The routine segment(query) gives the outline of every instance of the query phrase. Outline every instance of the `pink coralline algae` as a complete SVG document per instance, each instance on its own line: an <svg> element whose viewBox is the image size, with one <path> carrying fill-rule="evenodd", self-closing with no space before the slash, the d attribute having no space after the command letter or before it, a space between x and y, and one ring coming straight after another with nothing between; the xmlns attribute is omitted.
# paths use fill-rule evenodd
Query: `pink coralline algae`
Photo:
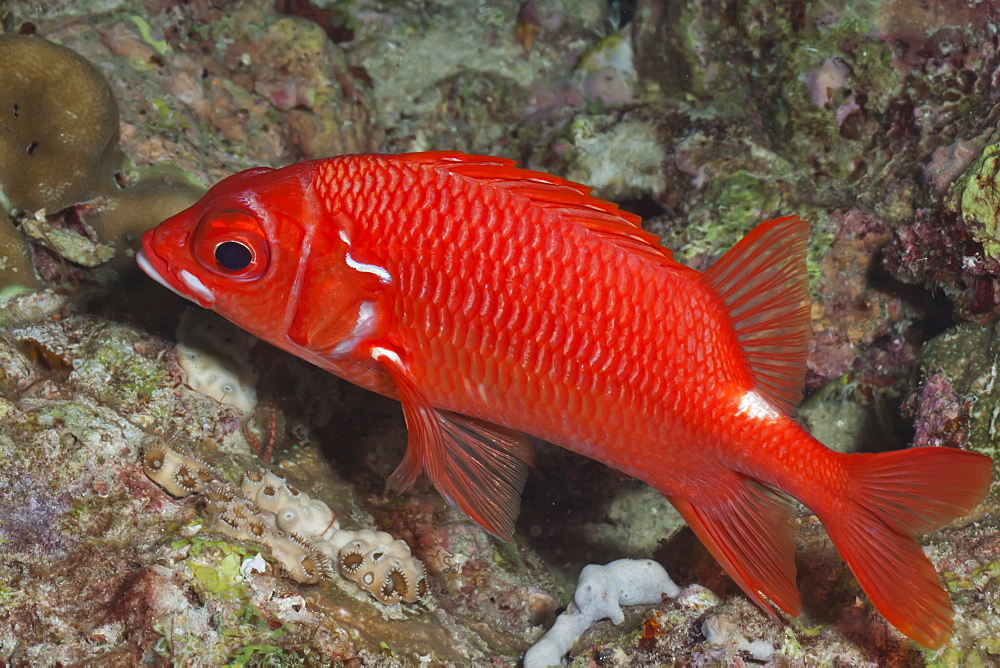
<svg viewBox="0 0 1000 668"><path fill-rule="evenodd" d="M967 140L959 139L948 145L937 148L924 168L924 182L929 185L934 193L939 195L943 194L948 187L982 152L983 142L978 139Z"/></svg>
<svg viewBox="0 0 1000 668"><path fill-rule="evenodd" d="M912 284L923 284L942 293L952 301L955 318L965 321L976 321L991 317L997 310L996 285L1000 270L1000 263L985 257L982 246L976 242L970 230L957 214L933 210L918 210L912 221L897 228L892 239L883 252L883 265L888 272L900 281Z"/></svg>
<svg viewBox="0 0 1000 668"><path fill-rule="evenodd" d="M840 234L820 263L821 274L816 290L823 298L813 305L813 328L816 333L813 339L808 363L811 384L836 377L850 369L862 349L878 338L893 333L893 324L906 309L899 296L876 289L870 284L868 267L874 254L889 238L887 226L880 218L860 209L851 209L833 214Z"/></svg>
<svg viewBox="0 0 1000 668"><path fill-rule="evenodd" d="M809 72L806 82L809 89L810 100L815 106L824 107L832 101L831 92L846 87L850 70L843 58L837 57L829 57L821 67Z"/></svg>
<svg viewBox="0 0 1000 668"><path fill-rule="evenodd" d="M916 418L916 431L913 441L913 447L928 446L958 446L965 443L968 437L967 420L962 420L963 410L962 404L948 379L940 374L934 374L928 379L920 393L911 397L906 406Z"/></svg>

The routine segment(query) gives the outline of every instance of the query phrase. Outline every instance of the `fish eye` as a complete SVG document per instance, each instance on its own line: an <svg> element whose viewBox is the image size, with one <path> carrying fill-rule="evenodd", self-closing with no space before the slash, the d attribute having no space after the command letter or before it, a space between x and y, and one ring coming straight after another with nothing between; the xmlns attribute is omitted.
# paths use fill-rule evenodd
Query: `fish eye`
<svg viewBox="0 0 1000 668"><path fill-rule="evenodd" d="M265 274L269 265L270 249L264 230L254 216L239 210L210 211L201 221L191 237L194 255L204 268L227 279L241 281L256 280Z"/></svg>
<svg viewBox="0 0 1000 668"><path fill-rule="evenodd" d="M228 271L235 272L243 271L253 260L253 253L248 246L240 242L239 241L225 241L217 245L214 252L215 258L220 267Z"/></svg>

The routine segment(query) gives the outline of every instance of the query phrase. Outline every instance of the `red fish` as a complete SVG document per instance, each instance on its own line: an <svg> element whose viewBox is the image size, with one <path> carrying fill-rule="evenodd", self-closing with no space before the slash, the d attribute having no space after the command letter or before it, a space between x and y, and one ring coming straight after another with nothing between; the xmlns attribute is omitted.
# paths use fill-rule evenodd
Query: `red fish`
<svg viewBox="0 0 1000 668"><path fill-rule="evenodd" d="M775 606L794 616L800 612L788 496L799 500L817 515L875 606L898 630L927 647L940 648L950 636L953 616L950 601L915 537L971 512L984 497L991 482L991 459L959 449L921 448L876 454L839 454L824 447L789 417L801 397L809 331L809 299L805 263L808 224L793 216L762 223L704 274L684 267L639 226L639 219L589 195L589 188L542 173L515 168L510 160L446 152L403 155L355 155L240 173L217 183L200 202L145 234L139 265L157 281L206 308L211 308L259 337L367 389L401 400L409 434L408 450L388 484L403 490L425 473L448 500L497 537L510 538L532 454L520 431L587 455L653 486L669 498L707 547L750 598L773 616Z"/></svg>

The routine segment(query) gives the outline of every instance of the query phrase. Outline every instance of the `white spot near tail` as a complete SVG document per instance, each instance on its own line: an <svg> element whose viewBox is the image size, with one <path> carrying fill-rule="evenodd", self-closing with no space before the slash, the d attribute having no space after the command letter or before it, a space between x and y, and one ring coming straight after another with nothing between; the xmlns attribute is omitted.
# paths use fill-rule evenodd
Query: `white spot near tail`
<svg viewBox="0 0 1000 668"><path fill-rule="evenodd" d="M389 349L381 347L376 347L372 349L371 355L374 360L379 361L383 358L387 359L399 366L403 366L401 360L397 353Z"/></svg>
<svg viewBox="0 0 1000 668"><path fill-rule="evenodd" d="M746 415L754 419L767 420L776 419L780 417L781 413L777 410L764 398L754 391L748 391L742 396L738 410L738 414Z"/></svg>

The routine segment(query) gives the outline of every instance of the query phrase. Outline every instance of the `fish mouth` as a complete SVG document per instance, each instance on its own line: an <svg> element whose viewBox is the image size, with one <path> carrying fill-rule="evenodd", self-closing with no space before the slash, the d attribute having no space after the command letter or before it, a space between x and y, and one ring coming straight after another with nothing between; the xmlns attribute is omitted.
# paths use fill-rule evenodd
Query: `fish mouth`
<svg viewBox="0 0 1000 668"><path fill-rule="evenodd" d="M178 295L195 303L204 308L213 308L215 301L215 296L203 283L187 270L181 270L179 277L175 278L166 261L158 255L152 246L153 229L144 234L141 248L136 255L137 264L149 277Z"/></svg>

